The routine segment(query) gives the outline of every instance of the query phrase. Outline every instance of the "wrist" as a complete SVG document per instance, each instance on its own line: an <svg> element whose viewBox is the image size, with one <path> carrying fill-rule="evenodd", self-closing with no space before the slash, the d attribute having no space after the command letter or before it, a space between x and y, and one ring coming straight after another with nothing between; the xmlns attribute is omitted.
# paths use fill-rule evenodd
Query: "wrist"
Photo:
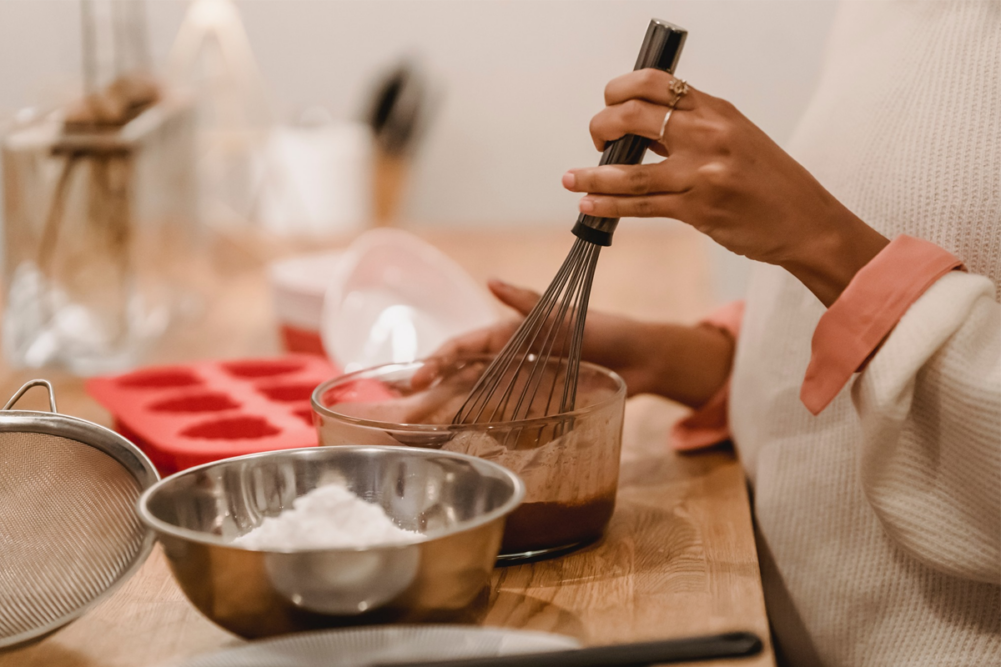
<svg viewBox="0 0 1001 667"><path fill-rule="evenodd" d="M783 263L783 267L799 280L827 307L834 303L858 272L888 245L889 240L846 209L842 208L825 227L828 231L814 235L804 243L795 257Z"/></svg>
<svg viewBox="0 0 1001 667"><path fill-rule="evenodd" d="M685 326L673 324L660 324L650 323L644 325L646 361L643 365L644 372L636 384L638 393L649 393L661 396L694 408L700 407L711 399L729 378L735 346L735 342L729 334L712 325Z"/></svg>
<svg viewBox="0 0 1001 667"><path fill-rule="evenodd" d="M652 322L643 322L641 326L640 346L636 351L638 358L636 364L639 369L636 393L643 393L663 396L664 386L671 383L671 359L675 352L672 338L670 332L672 325Z"/></svg>

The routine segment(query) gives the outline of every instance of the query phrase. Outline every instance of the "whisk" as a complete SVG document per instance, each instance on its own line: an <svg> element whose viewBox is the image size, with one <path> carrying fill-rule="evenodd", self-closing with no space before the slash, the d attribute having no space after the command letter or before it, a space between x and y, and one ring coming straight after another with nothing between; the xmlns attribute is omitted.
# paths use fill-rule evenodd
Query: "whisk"
<svg viewBox="0 0 1001 667"><path fill-rule="evenodd" d="M565 413L574 411L586 315L594 274L601 248L610 245L619 218L602 218L581 214L572 230L577 239L552 282L511 338L484 371L453 419L454 424L505 422ZM687 35L687 30L658 19L652 19L650 23L634 69L654 68L669 72L674 71ZM607 144L599 164L639 164L652 140L634 135L628 135Z"/></svg>

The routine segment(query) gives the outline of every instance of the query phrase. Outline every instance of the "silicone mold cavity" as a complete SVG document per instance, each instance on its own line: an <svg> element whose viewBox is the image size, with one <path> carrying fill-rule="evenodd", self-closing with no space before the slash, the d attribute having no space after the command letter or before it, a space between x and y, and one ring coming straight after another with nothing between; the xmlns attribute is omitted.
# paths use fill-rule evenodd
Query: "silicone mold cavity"
<svg viewBox="0 0 1001 667"><path fill-rule="evenodd" d="M174 413L188 413L217 412L236 408L240 405L225 394L219 393L200 393L162 400L152 404L148 408L151 412Z"/></svg>
<svg viewBox="0 0 1001 667"><path fill-rule="evenodd" d="M308 425L313 428L314 424L314 414L312 409L301 409L293 411L293 414L301 419Z"/></svg>
<svg viewBox="0 0 1001 667"><path fill-rule="evenodd" d="M311 383L298 383L293 384L265 387L261 387L257 390L271 400L281 402L308 402L317 384Z"/></svg>
<svg viewBox="0 0 1001 667"><path fill-rule="evenodd" d="M280 430L261 417L247 416L234 417L218 419L202 422L189 427L180 433L181 435L192 438L212 440L237 440L258 439L278 434Z"/></svg>
<svg viewBox="0 0 1001 667"><path fill-rule="evenodd" d="M222 365L223 369L234 377L247 379L271 377L290 374L302 369L304 364L298 361L278 360L253 360L249 361L231 362Z"/></svg>
<svg viewBox="0 0 1001 667"><path fill-rule="evenodd" d="M117 382L124 387L142 389L140 388L158 389L178 387L188 387L201 384L201 380L190 370L183 368L175 369L161 369L141 371L120 377Z"/></svg>

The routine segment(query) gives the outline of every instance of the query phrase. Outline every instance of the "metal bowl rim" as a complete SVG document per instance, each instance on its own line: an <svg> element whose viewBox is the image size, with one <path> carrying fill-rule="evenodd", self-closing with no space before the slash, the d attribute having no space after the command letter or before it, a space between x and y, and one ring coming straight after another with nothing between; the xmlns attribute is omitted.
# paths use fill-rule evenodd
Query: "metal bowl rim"
<svg viewBox="0 0 1001 667"><path fill-rule="evenodd" d="M310 402L314 414L331 418L344 423L383 430L413 432L441 433L471 431L487 431L504 429L540 427L551 423L564 421L570 418L584 416L598 411L617 402L623 403L627 388L625 381L620 375L610 369L590 362L582 361L581 365L596 371L613 380L617 386L616 391L607 399L565 413L522 420L487 422L472 424L420 424L385 422L349 416L335 411L321 403L322 395L338 384L380 370L394 367L405 368L425 363L428 358L408 362L383 364L341 375L325 381L317 386L312 393ZM492 355L468 355L462 359L477 360L493 359Z"/></svg>
<svg viewBox="0 0 1001 667"><path fill-rule="evenodd" d="M341 445L325 447L320 446L261 452L214 461L180 471L161 480L144 491L137 502L137 510L140 520L149 528L158 533L202 544L248 552L292 555L372 552L378 550L400 550L478 528L513 512L522 502L526 493L524 482L512 471L492 461L462 453L401 446L362 445ZM159 489L175 479L213 467L234 462L287 455L295 456L320 455L341 450L360 451L371 450L402 453L419 456L439 456L463 460L490 468L512 484L512 496L499 507L487 513L465 522L454 528L436 533L427 533L412 541L377 544L362 547L302 549L263 549L240 546L215 535L173 525L159 519L148 508L149 500Z"/></svg>

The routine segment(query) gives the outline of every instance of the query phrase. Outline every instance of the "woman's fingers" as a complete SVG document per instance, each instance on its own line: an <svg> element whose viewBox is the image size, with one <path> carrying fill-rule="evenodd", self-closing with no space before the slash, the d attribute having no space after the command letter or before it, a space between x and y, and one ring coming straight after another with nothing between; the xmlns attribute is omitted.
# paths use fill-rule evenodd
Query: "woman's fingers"
<svg viewBox="0 0 1001 667"><path fill-rule="evenodd" d="M683 193L664 194L637 196L628 196L588 195L580 200L579 207L581 212L591 216L611 218L630 217L663 217L679 219L684 219L681 214Z"/></svg>
<svg viewBox="0 0 1001 667"><path fill-rule="evenodd" d="M446 366L452 364L462 356L493 353L499 351L508 340L517 326L517 322L506 322L469 332L452 339L440 348L433 356L443 361Z"/></svg>
<svg viewBox="0 0 1001 667"><path fill-rule="evenodd" d="M616 105L607 107L593 117L590 124L590 131L594 144L598 150L603 150L606 142L615 140L629 134L636 135L655 140L660 138L665 115L667 111L666 107L637 99L632 99Z"/></svg>
<svg viewBox="0 0 1001 667"><path fill-rule="evenodd" d="M572 169L565 174L562 181L565 188L575 192L620 195L641 195L685 192L690 186L690 175L678 158L672 158L655 164L627 165L608 165L592 168Z"/></svg>
<svg viewBox="0 0 1001 667"><path fill-rule="evenodd" d="M537 292L529 289L518 287L497 279L490 279L487 284L490 290L501 302L517 311L523 315L527 315L539 300L540 296Z"/></svg>
<svg viewBox="0 0 1001 667"><path fill-rule="evenodd" d="M518 322L506 322L467 333L451 339L434 352L414 374L411 379L412 388L420 390L429 386L438 378L446 374L461 357L480 354L490 354L498 352L508 340L518 326Z"/></svg>
<svg viewBox="0 0 1001 667"><path fill-rule="evenodd" d="M656 140L665 139L665 130L672 128L671 134L677 138L685 134L677 132L677 125L685 122L682 118L688 112L700 107L713 105L713 98L689 86L687 93L679 97L669 89L675 78L671 74L654 69L644 69L631 72L614 79L607 85L605 93L606 108L594 116L589 127L593 141L598 150L603 150L607 142L632 134ZM674 108L670 121L665 124L668 107L673 104ZM673 143L665 141L674 152L675 147ZM666 151L659 150L655 146L655 151L666 155Z"/></svg>
<svg viewBox="0 0 1001 667"><path fill-rule="evenodd" d="M520 321L509 321L466 333L449 340L431 355L412 378L412 385L418 389L428 386L464 356L496 353L505 345L519 325ZM537 293L528 289L517 287L496 279L488 281L489 290L501 301L525 316L530 311L541 296Z"/></svg>
<svg viewBox="0 0 1001 667"><path fill-rule="evenodd" d="M674 75L655 69L643 69L633 71L615 78L606 85L605 92L605 102L607 106L619 105L628 100L635 99L645 100L656 105L667 106L675 100L676 95L670 91L670 86L675 79ZM689 91L677 101L677 109L686 110L695 108L703 94L689 86Z"/></svg>
<svg viewBox="0 0 1001 667"><path fill-rule="evenodd" d="M693 124L698 124L700 115L698 111L674 109L640 100L630 100L617 105L606 107L592 118L589 129L595 146L600 150L604 149L606 143L630 134L644 137L654 140L652 146L655 150L663 144L664 150L659 152L666 155L668 147L672 155L692 142L687 139Z"/></svg>

